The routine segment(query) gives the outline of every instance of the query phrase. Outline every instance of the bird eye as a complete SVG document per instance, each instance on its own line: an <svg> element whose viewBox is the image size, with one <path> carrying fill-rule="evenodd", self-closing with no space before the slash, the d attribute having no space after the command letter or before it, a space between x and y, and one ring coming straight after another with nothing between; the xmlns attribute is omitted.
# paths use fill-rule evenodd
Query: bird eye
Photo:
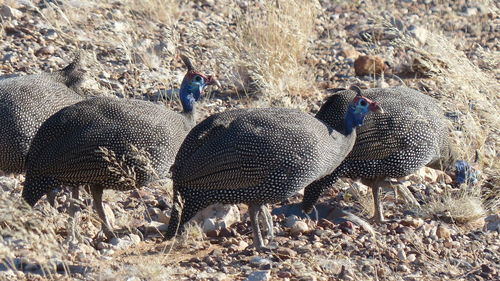
<svg viewBox="0 0 500 281"><path fill-rule="evenodd" d="M364 107L367 106L367 102L365 100L361 100L360 103L360 105Z"/></svg>
<svg viewBox="0 0 500 281"><path fill-rule="evenodd" d="M198 75L194 77L194 80L197 82L201 82L202 81L202 77Z"/></svg>

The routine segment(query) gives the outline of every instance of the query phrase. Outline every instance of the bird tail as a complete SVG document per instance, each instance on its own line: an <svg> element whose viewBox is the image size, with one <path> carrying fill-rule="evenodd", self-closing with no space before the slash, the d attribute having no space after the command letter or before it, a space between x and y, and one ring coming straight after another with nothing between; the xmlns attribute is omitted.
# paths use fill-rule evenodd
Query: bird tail
<svg viewBox="0 0 500 281"><path fill-rule="evenodd" d="M49 178L43 178L33 177L27 174L22 193L23 198L29 205L33 207L44 195L53 190L59 186L56 181Z"/></svg>

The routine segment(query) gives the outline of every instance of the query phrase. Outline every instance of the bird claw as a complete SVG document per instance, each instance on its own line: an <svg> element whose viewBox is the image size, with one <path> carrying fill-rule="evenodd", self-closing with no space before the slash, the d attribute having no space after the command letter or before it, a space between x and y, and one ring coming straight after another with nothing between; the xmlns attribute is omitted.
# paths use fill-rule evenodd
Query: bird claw
<svg viewBox="0 0 500 281"><path fill-rule="evenodd" d="M394 219L378 218L374 216L368 220L370 222L368 223L380 225L385 224L397 222L398 221Z"/></svg>

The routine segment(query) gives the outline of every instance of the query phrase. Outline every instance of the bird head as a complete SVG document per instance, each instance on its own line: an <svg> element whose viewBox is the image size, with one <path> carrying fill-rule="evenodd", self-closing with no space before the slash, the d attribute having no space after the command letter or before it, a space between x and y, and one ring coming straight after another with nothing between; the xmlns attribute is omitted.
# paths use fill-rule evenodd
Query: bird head
<svg viewBox="0 0 500 281"><path fill-rule="evenodd" d="M350 104L347 113L346 120L351 126L348 127L356 127L362 125L365 117L369 112L384 113L383 109L382 109L378 103L367 98L363 96L360 88L356 86L351 86L350 90L356 91L356 95Z"/></svg>
<svg viewBox="0 0 500 281"><path fill-rule="evenodd" d="M211 75L205 75L196 70L191 62L187 56L181 55L181 57L188 71L187 72L182 81L180 91L180 98L185 112L189 112L193 110L193 104L199 100L203 91L206 86L211 85L216 85L220 86L219 82Z"/></svg>

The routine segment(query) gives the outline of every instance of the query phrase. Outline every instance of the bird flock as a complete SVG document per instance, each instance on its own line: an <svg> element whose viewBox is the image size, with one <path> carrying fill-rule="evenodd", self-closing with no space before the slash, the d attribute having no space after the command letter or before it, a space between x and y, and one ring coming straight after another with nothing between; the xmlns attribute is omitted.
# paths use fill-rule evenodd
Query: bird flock
<svg viewBox="0 0 500 281"><path fill-rule="evenodd" d="M283 201L304 189L302 208L306 214L311 211L321 195L340 178L358 179L372 188L375 207L374 220L379 223L385 222L381 200L381 184L385 179L403 177L426 165L448 166L453 153L448 141L448 131L443 113L434 99L415 90L403 87L363 90L356 86L346 89L334 89L315 116L296 110L284 108L254 108L230 110L213 115L196 125L196 105L207 86L219 84L216 78L199 72L188 57L181 55L187 71L181 84L179 94L183 109L179 114L152 102L106 97L83 97L80 86L85 77L79 56L65 68L57 72L23 76L0 80L0 171L27 174L21 197L32 207L45 195L53 206L58 189L62 187L72 188L72 197L78 201L80 188L86 186L92 195L94 207L101 220L102 231L108 239L116 236L104 212L102 197L104 189L127 190L143 187L155 179L171 178L173 182L172 210L168 227L164 237L169 239L181 233L185 224L206 206L218 203L228 204L243 203L249 205L249 217L253 231L254 248L265 249L265 238L273 238L273 221L267 205Z"/></svg>

